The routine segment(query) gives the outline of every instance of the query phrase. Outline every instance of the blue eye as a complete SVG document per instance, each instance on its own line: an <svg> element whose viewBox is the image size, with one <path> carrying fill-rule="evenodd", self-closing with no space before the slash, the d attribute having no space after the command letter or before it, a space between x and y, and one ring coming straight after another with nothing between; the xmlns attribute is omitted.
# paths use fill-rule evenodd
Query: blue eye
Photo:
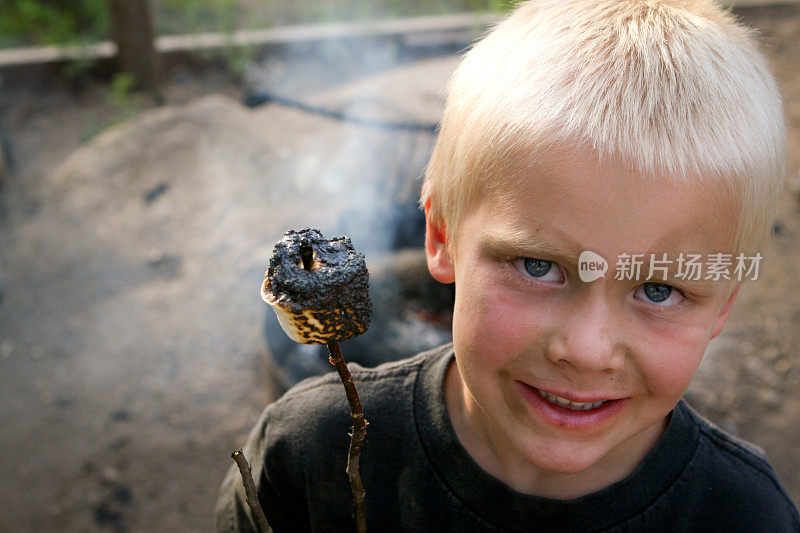
<svg viewBox="0 0 800 533"><path fill-rule="evenodd" d="M557 282L561 282L564 280L562 272L557 263L552 261L534 258L519 258L514 263L517 269L526 277L533 278L540 281Z"/></svg>
<svg viewBox="0 0 800 533"><path fill-rule="evenodd" d="M644 292L647 297L654 302L658 303L662 302L668 298L672 291L672 287L667 285L649 282L644 284Z"/></svg>
<svg viewBox="0 0 800 533"><path fill-rule="evenodd" d="M674 306L680 303L684 300L684 296L678 290L671 286L662 283L646 282L636 288L634 295L635 298L646 301L661 307L669 307Z"/></svg>
<svg viewBox="0 0 800 533"><path fill-rule="evenodd" d="M527 273L534 277L541 277L548 273L552 267L553 263L551 261L532 258L525 258L523 261L524 267Z"/></svg>

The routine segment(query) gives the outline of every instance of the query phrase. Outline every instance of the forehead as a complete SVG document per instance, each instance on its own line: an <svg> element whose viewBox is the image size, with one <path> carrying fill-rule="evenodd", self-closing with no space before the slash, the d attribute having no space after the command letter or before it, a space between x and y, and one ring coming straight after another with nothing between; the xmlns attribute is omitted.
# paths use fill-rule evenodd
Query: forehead
<svg viewBox="0 0 800 533"><path fill-rule="evenodd" d="M557 242L577 253L587 249L603 254L640 253L731 253L736 231L736 211L730 198L715 183L705 183L699 179L683 181L666 177L643 176L610 160L600 160L587 149L560 150L546 162L519 165L512 175L503 176L479 206L491 215L483 222L495 232L504 233L515 241Z"/></svg>

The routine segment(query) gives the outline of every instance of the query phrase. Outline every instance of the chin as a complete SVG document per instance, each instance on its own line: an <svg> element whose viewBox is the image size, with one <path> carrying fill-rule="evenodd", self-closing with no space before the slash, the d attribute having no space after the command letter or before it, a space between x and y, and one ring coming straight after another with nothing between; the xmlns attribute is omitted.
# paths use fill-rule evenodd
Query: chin
<svg viewBox="0 0 800 533"><path fill-rule="evenodd" d="M540 469L554 473L565 474L575 474L583 472L592 467L602 458L602 454L578 447L555 443L549 445L545 451L537 450L539 451L532 450L526 455L531 464Z"/></svg>

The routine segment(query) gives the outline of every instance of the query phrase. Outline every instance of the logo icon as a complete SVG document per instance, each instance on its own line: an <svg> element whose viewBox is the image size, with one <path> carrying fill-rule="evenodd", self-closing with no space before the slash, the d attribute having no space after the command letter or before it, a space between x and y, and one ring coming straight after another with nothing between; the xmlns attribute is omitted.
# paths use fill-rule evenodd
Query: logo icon
<svg viewBox="0 0 800 533"><path fill-rule="evenodd" d="M608 262L597 253L587 250L581 252L578 262L578 271L581 281L586 282L591 282L601 277L604 277L608 267Z"/></svg>

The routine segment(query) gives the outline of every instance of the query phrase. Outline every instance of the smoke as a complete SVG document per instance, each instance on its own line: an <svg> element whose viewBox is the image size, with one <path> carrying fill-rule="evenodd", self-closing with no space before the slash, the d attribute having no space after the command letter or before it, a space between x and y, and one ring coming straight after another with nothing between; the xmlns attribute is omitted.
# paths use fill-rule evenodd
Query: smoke
<svg viewBox="0 0 800 533"><path fill-rule="evenodd" d="M335 213L329 226L320 228L327 237L348 234L357 248L366 254L371 274L371 290L375 304L375 318L368 334L344 343L348 359L370 365L403 357L449 340L449 328L427 323L417 315L427 304L408 295L405 285L429 277L421 251L424 239L424 216L417 205L423 172L435 142L435 128L443 107L443 88L458 59L451 51L464 48L467 42L439 41L433 44L417 37L417 46L403 46L395 40L367 39L323 42L315 45L295 45L267 58L250 72L251 95L259 95L263 100L315 114L339 123L334 156L320 165L305 162L303 153L298 154L293 179L297 188L309 194L324 196ZM283 338L273 313L268 313L264 329L272 356L281 369L285 386L313 374L329 371L323 347L295 345ZM438 291L432 289L423 292L440 295L446 307L452 299L452 290ZM399 260L394 254L400 249L417 249ZM331 141L320 136L319 142Z"/></svg>
<svg viewBox="0 0 800 533"><path fill-rule="evenodd" d="M338 223L323 229L326 234L349 234L358 247L367 253L383 253L393 249L422 245L423 218L417 207L421 176L433 146L443 86L432 90L424 110L414 109L415 80L413 72L403 76L402 68L423 60L451 53L453 48L464 47L467 43L439 42L432 45L416 36L416 46L405 46L396 39L350 39L328 40L313 44L294 44L267 56L250 70L248 77L250 100L268 101L322 116L341 124L336 155L321 166L309 163L298 153L294 177L296 188L309 194L325 195L338 212Z"/></svg>

